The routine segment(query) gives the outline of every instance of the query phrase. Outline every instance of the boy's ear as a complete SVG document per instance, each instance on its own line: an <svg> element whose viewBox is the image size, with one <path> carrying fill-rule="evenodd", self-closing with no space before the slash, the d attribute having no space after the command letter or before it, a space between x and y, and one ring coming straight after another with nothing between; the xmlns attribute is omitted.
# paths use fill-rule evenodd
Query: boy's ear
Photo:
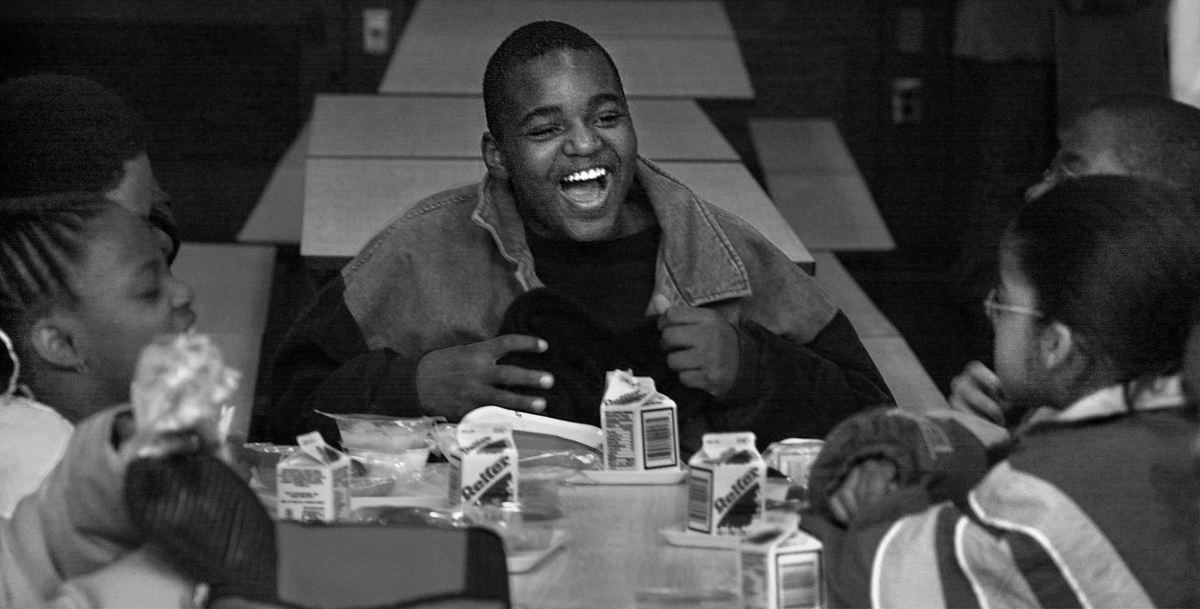
<svg viewBox="0 0 1200 609"><path fill-rule="evenodd" d="M1075 352L1076 341L1071 329L1059 322L1052 322L1039 332L1039 355L1045 368L1052 369L1060 367L1069 360Z"/></svg>
<svg viewBox="0 0 1200 609"><path fill-rule="evenodd" d="M71 323L60 316L54 315L40 318L34 322L30 330L30 343L35 353L43 360L55 368L77 370L82 369L85 363L82 355L79 351Z"/></svg>
<svg viewBox="0 0 1200 609"><path fill-rule="evenodd" d="M509 179L509 172L505 161L503 152L500 148L498 140L489 132L484 132L481 142L481 149L483 158L489 174L494 178L504 180Z"/></svg>

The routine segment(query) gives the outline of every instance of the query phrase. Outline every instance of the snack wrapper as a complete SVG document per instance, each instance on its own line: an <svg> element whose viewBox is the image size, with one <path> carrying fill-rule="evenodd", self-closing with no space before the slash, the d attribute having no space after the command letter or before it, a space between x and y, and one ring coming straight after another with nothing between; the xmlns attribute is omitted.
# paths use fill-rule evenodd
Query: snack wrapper
<svg viewBox="0 0 1200 609"><path fill-rule="evenodd" d="M232 421L233 408L225 402L237 387L240 373L225 364L220 350L206 334L184 333L158 337L142 351L131 387L131 401L138 432L164 433L195 431L208 443L223 444Z"/></svg>

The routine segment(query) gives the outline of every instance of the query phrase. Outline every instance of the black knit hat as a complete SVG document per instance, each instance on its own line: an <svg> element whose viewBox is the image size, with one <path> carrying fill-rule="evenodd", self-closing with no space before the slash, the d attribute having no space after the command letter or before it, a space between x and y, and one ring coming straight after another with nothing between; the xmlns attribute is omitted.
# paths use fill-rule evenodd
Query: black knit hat
<svg viewBox="0 0 1200 609"><path fill-rule="evenodd" d="M147 124L121 98L99 83L76 76L40 74L0 82L0 196L9 197L73 191L105 192L115 186L123 169L123 162L147 150L149 139Z"/></svg>

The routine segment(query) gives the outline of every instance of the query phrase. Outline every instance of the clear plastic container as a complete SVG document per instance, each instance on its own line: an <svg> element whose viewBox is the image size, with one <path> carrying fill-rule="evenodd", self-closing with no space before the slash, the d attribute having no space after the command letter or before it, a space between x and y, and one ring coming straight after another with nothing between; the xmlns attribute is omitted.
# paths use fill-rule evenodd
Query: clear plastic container
<svg viewBox="0 0 1200 609"><path fill-rule="evenodd" d="M246 443L238 449L238 459L249 465L253 480L270 492L274 492L276 487L276 466L280 460L294 453L299 447L292 445L279 445L268 443Z"/></svg>
<svg viewBox="0 0 1200 609"><path fill-rule="evenodd" d="M344 449L351 452L358 451L366 451L399 454L412 449L429 448L432 444L432 434L436 420L430 417L406 418L367 414L333 414L316 411L333 419L337 424Z"/></svg>

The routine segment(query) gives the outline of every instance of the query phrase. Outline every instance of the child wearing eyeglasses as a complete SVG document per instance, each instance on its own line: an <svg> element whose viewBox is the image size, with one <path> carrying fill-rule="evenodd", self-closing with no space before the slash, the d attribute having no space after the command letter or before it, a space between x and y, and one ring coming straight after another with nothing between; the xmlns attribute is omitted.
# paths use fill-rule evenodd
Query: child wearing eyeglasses
<svg viewBox="0 0 1200 609"><path fill-rule="evenodd" d="M1059 606L1198 606L1195 574L1199 572L1200 482L1190 449L1196 434L1196 408L1184 397L1179 376L1182 356L1200 294L1200 213L1179 191L1139 178L1104 176L1065 181L1022 210L1001 241L998 285L985 304L993 324L996 373L1008 401L1005 418L1026 421L1008 442L985 446L953 419L879 410L851 417L832 432L814 468L810 488L813 506L802 524L826 543L828 588L835 604L860 607Z"/></svg>

